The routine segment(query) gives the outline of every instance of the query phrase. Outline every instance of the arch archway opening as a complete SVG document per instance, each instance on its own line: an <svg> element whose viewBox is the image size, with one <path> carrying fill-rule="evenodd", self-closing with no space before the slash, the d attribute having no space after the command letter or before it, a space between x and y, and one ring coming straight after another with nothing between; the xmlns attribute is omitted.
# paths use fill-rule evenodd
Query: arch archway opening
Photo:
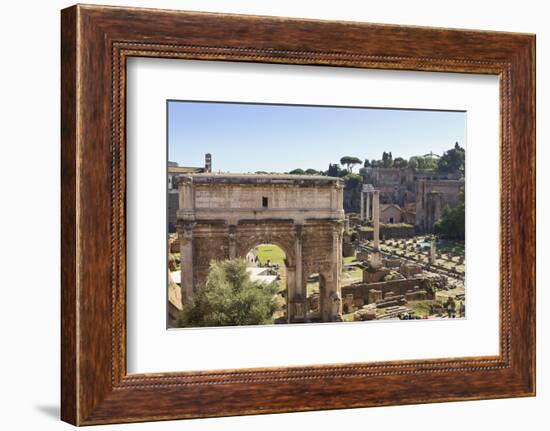
<svg viewBox="0 0 550 431"><path fill-rule="evenodd" d="M263 282L267 284L275 283L277 287L274 299L279 306L277 311L272 315L272 323L277 324L288 323L288 282L287 259L285 251L278 245L271 243L262 243L255 246L247 252L245 258L247 265L247 269L252 279Z"/></svg>
<svg viewBox="0 0 550 431"><path fill-rule="evenodd" d="M323 277L318 273L310 273L306 278L306 321L314 323L322 321L322 313L324 289L324 284Z"/></svg>

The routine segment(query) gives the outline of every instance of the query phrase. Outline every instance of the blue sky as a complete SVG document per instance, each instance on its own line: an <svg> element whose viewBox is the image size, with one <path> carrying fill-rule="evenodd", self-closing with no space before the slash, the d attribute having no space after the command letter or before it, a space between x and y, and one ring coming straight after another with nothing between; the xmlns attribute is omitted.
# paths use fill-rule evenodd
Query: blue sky
<svg viewBox="0 0 550 431"><path fill-rule="evenodd" d="M440 155L458 142L465 147L466 112L460 112L304 106L300 105L270 105L168 101L168 140L169 160L177 162L182 166L203 166L205 153L211 152L214 172L253 172L257 171L286 172L296 168L326 170L329 163L339 163L340 157L348 155L366 159L382 159L382 151L391 151L394 158L399 156L407 158L432 152Z"/></svg>

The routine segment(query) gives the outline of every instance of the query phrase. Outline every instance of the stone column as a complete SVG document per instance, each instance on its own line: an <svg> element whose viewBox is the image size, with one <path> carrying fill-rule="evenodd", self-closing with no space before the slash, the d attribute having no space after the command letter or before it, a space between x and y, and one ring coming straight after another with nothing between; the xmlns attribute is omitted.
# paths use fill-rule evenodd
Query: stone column
<svg viewBox="0 0 550 431"><path fill-rule="evenodd" d="M236 244L237 230L237 226L235 225L229 225L228 233L229 245L229 259L234 259L236 256Z"/></svg>
<svg viewBox="0 0 550 431"><path fill-rule="evenodd" d="M343 216L344 212L343 208L344 198L344 182L343 180L339 180L336 185L337 205L338 210Z"/></svg>
<svg viewBox="0 0 550 431"><path fill-rule="evenodd" d="M180 242L180 264L181 268L180 279L180 284L182 295L182 301L185 305L194 291L194 276L193 271L194 267L193 244L193 231L194 223L185 222L179 221L177 229Z"/></svg>
<svg viewBox="0 0 550 431"><path fill-rule="evenodd" d="M287 282L286 301L285 299L286 305L286 315L287 323L292 323L294 312L293 308L294 304L291 300L295 294L296 286L295 267L291 266L287 266L286 270L287 272Z"/></svg>
<svg viewBox="0 0 550 431"><path fill-rule="evenodd" d="M380 247L379 239L380 219L379 193L380 192L376 190L372 192L373 200L373 223L374 227L373 236L374 248L377 253Z"/></svg>
<svg viewBox="0 0 550 431"><path fill-rule="evenodd" d="M366 195L366 219L368 222L371 218L370 201L370 192L367 192Z"/></svg>
<svg viewBox="0 0 550 431"><path fill-rule="evenodd" d="M429 260L430 265L431 265L435 264L436 258L436 240L435 236L432 236L431 239L430 249Z"/></svg>
<svg viewBox="0 0 550 431"><path fill-rule="evenodd" d="M337 264L336 272L337 288L340 284L339 282L340 276L342 272L343 266L342 241L343 231L343 226L339 223L335 228L333 234L334 251L335 255L334 257Z"/></svg>
<svg viewBox="0 0 550 431"><path fill-rule="evenodd" d="M292 317L292 321L303 321L305 318L305 306L304 306L307 295L304 291L306 288L303 278L302 267L302 251L303 229L303 225L294 225L295 233L295 286L294 293L292 297L292 306L293 304Z"/></svg>
<svg viewBox="0 0 550 431"><path fill-rule="evenodd" d="M364 213L365 215L365 194L361 189L360 196L360 220L363 221L365 220Z"/></svg>
<svg viewBox="0 0 550 431"><path fill-rule="evenodd" d="M303 229L303 225L295 225L295 257L296 263L295 267L296 269L296 283L297 287L296 290L296 294L302 294L303 285L302 268L302 249Z"/></svg>
<svg viewBox="0 0 550 431"><path fill-rule="evenodd" d="M194 187L192 178L188 177L179 177L178 180L179 206L178 215L178 219L189 220L194 219L195 205Z"/></svg>
<svg viewBox="0 0 550 431"><path fill-rule="evenodd" d="M333 283L329 283L331 288L325 290L330 291L330 297L328 298L329 306L329 321L341 321L342 317L342 305L341 294L340 277L342 270L342 235L343 231L341 223L338 223L333 230L333 264L331 268L332 272L331 277Z"/></svg>

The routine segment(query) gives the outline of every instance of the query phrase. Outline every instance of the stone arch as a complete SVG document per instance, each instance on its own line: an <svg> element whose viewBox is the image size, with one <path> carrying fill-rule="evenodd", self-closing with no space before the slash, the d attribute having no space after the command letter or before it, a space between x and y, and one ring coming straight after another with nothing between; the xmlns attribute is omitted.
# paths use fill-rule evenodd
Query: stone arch
<svg viewBox="0 0 550 431"><path fill-rule="evenodd" d="M241 238L237 239L236 252L236 257L245 257L249 251L258 245L263 244L274 244L284 251L286 258L285 264L288 266L295 266L295 257L291 245L277 237L267 236L250 236L252 237Z"/></svg>
<svg viewBox="0 0 550 431"><path fill-rule="evenodd" d="M283 273L279 267L278 275L285 277L285 289L281 296L284 301L284 307L283 307L285 319L281 317L274 323L279 323L283 320L290 323L290 319L289 317L292 311L290 304L290 293L295 282L295 274L294 257L289 255L289 253L280 241L274 240L264 237L254 237L248 238L237 248L237 257L244 257L253 249L260 245L268 245L275 246L282 250L285 256L283 265L284 267Z"/></svg>
<svg viewBox="0 0 550 431"><path fill-rule="evenodd" d="M287 275L287 312L288 322L306 322L306 285L304 278L312 268L322 277L323 283L321 321L335 321L340 310L330 305L330 295L340 295L339 272L341 268L342 253L341 246L344 216L343 207L343 184L341 179L328 177L202 174L180 176L178 183L179 190L178 231L180 240L182 293L185 302L206 277L210 261L244 257L255 245L267 243L277 245L285 252ZM268 197L267 206L263 200Z"/></svg>

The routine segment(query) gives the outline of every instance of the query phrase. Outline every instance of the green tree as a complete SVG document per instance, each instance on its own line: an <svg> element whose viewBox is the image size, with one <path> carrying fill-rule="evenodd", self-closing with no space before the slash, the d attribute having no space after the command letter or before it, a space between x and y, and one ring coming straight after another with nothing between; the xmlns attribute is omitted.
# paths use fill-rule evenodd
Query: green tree
<svg viewBox="0 0 550 431"><path fill-rule="evenodd" d="M305 174L310 175L319 175L320 173L320 172L314 169L310 168L309 168L305 170Z"/></svg>
<svg viewBox="0 0 550 431"><path fill-rule="evenodd" d="M328 176L335 177L339 177L342 175L340 175L342 170L340 166L337 164L329 164L329 167L325 174Z"/></svg>
<svg viewBox="0 0 550 431"><path fill-rule="evenodd" d="M465 150L456 141L454 148L447 151L442 155L438 162L437 168L439 172L446 173L459 173L464 175L465 167Z"/></svg>
<svg viewBox="0 0 550 431"><path fill-rule="evenodd" d="M433 170L437 168L438 161L431 157L418 156L414 156L409 159L409 164L408 162L409 167L416 169L429 170Z"/></svg>
<svg viewBox="0 0 550 431"><path fill-rule="evenodd" d="M289 174L296 175L304 175L305 173L306 172L302 169L300 167L289 172Z"/></svg>
<svg viewBox="0 0 550 431"><path fill-rule="evenodd" d="M370 161L367 159L365 159L364 162L364 167L370 167L371 165Z"/></svg>
<svg viewBox="0 0 550 431"><path fill-rule="evenodd" d="M344 183L344 208L348 211L359 211L359 203L361 198L360 193L363 179L360 175L352 173L348 173L343 177Z"/></svg>
<svg viewBox="0 0 550 431"><path fill-rule="evenodd" d="M343 177L344 179L345 185L345 189L352 189L356 188L361 184L363 179L360 175L351 173L349 173Z"/></svg>
<svg viewBox="0 0 550 431"><path fill-rule="evenodd" d="M382 161L377 160L373 159L372 161L371 159L371 167L376 168L382 167L383 165L382 166Z"/></svg>
<svg viewBox="0 0 550 431"><path fill-rule="evenodd" d="M431 170L433 170L437 169L438 163L438 159L430 157L423 157L422 160L422 165L425 166L421 169Z"/></svg>
<svg viewBox="0 0 550 431"><path fill-rule="evenodd" d="M277 291L276 283L267 284L260 282L252 281L246 269L246 261L240 258L211 263L205 283L197 289L183 309L183 318L180 322L181 326L196 327L217 326L254 325L271 323L273 314L280 309L275 296Z"/></svg>
<svg viewBox="0 0 550 431"><path fill-rule="evenodd" d="M353 167L353 166L358 164L362 164L362 160L360 158L351 156L345 156L340 159L340 163L343 165L346 165L347 170L352 173Z"/></svg>
<svg viewBox="0 0 550 431"><path fill-rule="evenodd" d="M443 210L441 218L435 222L433 228L435 233L444 237L461 240L465 240L465 195L464 190L461 190L459 196L459 203L456 207L451 209L447 207Z"/></svg>
<svg viewBox="0 0 550 431"><path fill-rule="evenodd" d="M408 165L408 161L401 157L396 157L393 161L393 167L396 168L406 168Z"/></svg>
<svg viewBox="0 0 550 431"><path fill-rule="evenodd" d="M392 153L390 152L385 152L384 150L382 157L382 163L383 167L387 168L391 168L393 165L393 160Z"/></svg>

